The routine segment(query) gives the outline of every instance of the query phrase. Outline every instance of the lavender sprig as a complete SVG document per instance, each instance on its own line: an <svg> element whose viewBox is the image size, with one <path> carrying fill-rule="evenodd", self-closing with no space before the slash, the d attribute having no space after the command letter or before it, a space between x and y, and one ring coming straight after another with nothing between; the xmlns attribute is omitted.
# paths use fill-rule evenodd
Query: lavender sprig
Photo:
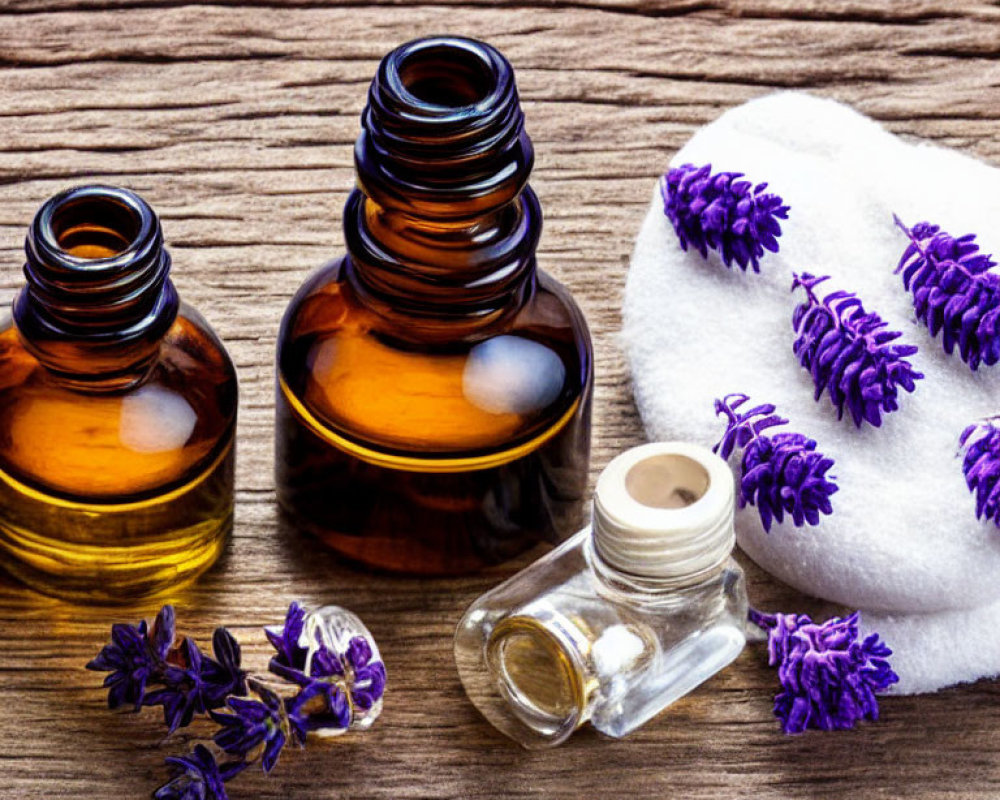
<svg viewBox="0 0 1000 800"><path fill-rule="evenodd" d="M950 355L957 344L962 358L974 372L980 364L993 365L1000 359L1000 276L990 271L996 265L991 256L981 252L973 234L955 238L926 221L909 228L894 215L895 223L906 235L910 241L894 273L902 273L904 287L912 293L916 315L927 327L933 337L940 333L944 351Z"/></svg>
<svg viewBox="0 0 1000 800"><path fill-rule="evenodd" d="M296 602L290 606L283 626L267 626L264 631L277 652L269 664L269 670L276 675L306 688L319 679L342 679L348 690L352 706L365 711L371 709L384 693L386 674L383 662L374 657L370 643L362 636L352 636L341 654L336 653L321 636L318 629L314 634L314 642L311 648L301 645L308 635L305 629L305 611Z"/></svg>
<svg viewBox="0 0 1000 800"><path fill-rule="evenodd" d="M302 606L293 602L289 607L284 624L280 626L265 626L265 634L276 651L269 664L269 670L276 675L300 685L307 685L315 678L326 678L345 675L341 658L321 639L316 639L310 647L301 643L308 640L308 635L305 630L306 613ZM321 632L316 631L313 639ZM364 641L362 637L357 637L359 641Z"/></svg>
<svg viewBox="0 0 1000 800"><path fill-rule="evenodd" d="M980 421L967 427L960 436L960 452L963 456L962 470L969 490L976 495L976 518L991 520L1000 528L1000 417L995 416Z"/></svg>
<svg viewBox="0 0 1000 800"><path fill-rule="evenodd" d="M782 614L765 614L750 608L749 620L767 632L769 664L777 667L782 690L775 696L774 712L786 734L799 734L810 728L830 731L848 729L863 719L877 720L879 716L877 695L899 680L887 658L893 653L876 632L858 642L860 614L856 612L843 619L835 617L821 624L814 623L808 615Z"/></svg>
<svg viewBox="0 0 1000 800"><path fill-rule="evenodd" d="M224 627L217 630L213 638L214 659L204 656L192 640L185 637L175 644L174 613L170 605L161 609L151 630L143 621L138 626L114 625L111 640L87 668L110 672L103 683L109 690L109 706L132 705L136 711L144 705L162 705L170 732L191 722L195 714L208 714L219 727L209 748L199 743L188 756L167 758L171 779L154 793L155 800L226 800L225 783L258 760L266 774L272 770L289 742L303 747L310 732L332 735L371 725L380 712L386 671L369 633L358 618L346 610L330 606L308 613L297 603L291 603L284 625L265 629L277 652L269 667L282 681L269 687L262 679L250 678L240 668L240 646Z"/></svg>
<svg viewBox="0 0 1000 800"><path fill-rule="evenodd" d="M290 726L284 702L278 695L262 685L256 685L252 688L259 699L231 697L227 702L228 713L212 711L210 716L221 727L213 736L214 743L227 754L246 762L254 752L260 749L263 772L269 773L275 765L282 749L289 737ZM304 744L304 735L298 743Z"/></svg>
<svg viewBox="0 0 1000 800"><path fill-rule="evenodd" d="M309 648L301 643L306 612L298 602L292 602L289 606L284 623L280 626L265 626L264 631L267 638L276 651L276 655L271 658L268 669L275 674L287 679L297 681L304 668Z"/></svg>
<svg viewBox="0 0 1000 800"><path fill-rule="evenodd" d="M346 731L351 725L353 717L353 709L343 685L325 680L315 680L305 684L285 706L294 731L297 737L303 740L308 733L318 731Z"/></svg>
<svg viewBox="0 0 1000 800"><path fill-rule="evenodd" d="M354 705L364 710L369 710L380 700L384 692L386 677L384 665L380 660L374 658L370 643L362 637L353 637L350 641L344 657L345 675L349 683L351 700Z"/></svg>
<svg viewBox="0 0 1000 800"><path fill-rule="evenodd" d="M202 751L197 761L203 766L201 782L204 795L191 795L199 800L226 800L224 783L258 761L266 775L273 770L283 749L290 743L303 748L309 732L341 733L347 731L351 721L351 708L343 686L320 680L313 681L287 697L281 697L257 679L250 679L250 697L228 697L225 711L210 711L210 717L220 726L213 736L213 745L230 760L219 767L216 756L199 744L195 749L195 754ZM156 793L157 800L183 800L188 795L164 794ZM178 783L176 775L158 791L168 792ZM167 766L185 760L167 758Z"/></svg>
<svg viewBox="0 0 1000 800"><path fill-rule="evenodd" d="M103 684L108 690L108 707L113 709L132 704L137 712L143 704L147 683L158 681L166 664L166 659L174 640L174 609L170 606L164 606L154 621L153 634L149 635L147 623L144 619L136 626L125 624L113 624L111 631L111 643L105 645L97 657L87 664L87 669L108 672Z"/></svg>
<svg viewBox="0 0 1000 800"><path fill-rule="evenodd" d="M191 754L180 757L167 757L166 762L172 778L153 793L154 800L229 800L223 784L242 769L242 765L226 764L220 767L215 757L207 747L199 744L195 746Z"/></svg>
<svg viewBox="0 0 1000 800"><path fill-rule="evenodd" d="M241 655L239 645L224 628L217 629L213 637L214 659L204 655L188 636L176 642L174 609L169 605L162 607L150 631L144 620L137 626L117 624L112 627L112 641L87 665L87 669L110 672L103 684L109 689L108 702L110 708L132 705L137 712L141 706L162 706L166 725L171 733L189 724L195 715L223 705L228 694L244 694L246 673L240 667Z"/></svg>
<svg viewBox="0 0 1000 800"><path fill-rule="evenodd" d="M713 449L727 460L735 448L743 448L738 504L741 509L748 504L756 506L765 531L769 532L773 520L782 523L786 513L790 515L795 526L817 525L821 514L832 514L831 496L839 489L827 472L835 462L816 450L817 443L801 434L789 432L766 434L767 429L787 424L788 420L776 414L773 404L758 405L745 411L740 410L749 400L748 395L736 393L715 401L716 414L725 416L727 423L726 431Z"/></svg>
<svg viewBox="0 0 1000 800"><path fill-rule="evenodd" d="M363 626L348 612L332 607L308 613L297 603L291 603L283 626L267 626L264 631L277 652L269 663L269 670L284 680L287 688L295 688L294 694L283 698L259 681L251 678L250 685L254 697L228 699L226 711L210 713L212 718L220 727L213 737L214 744L237 764L247 767L259 759L265 774L273 769L282 751L290 742L303 747L309 733L318 732L328 736L342 733L353 727L367 727L376 717L385 686L385 668L366 635L345 635L345 631L363 631Z"/></svg>
<svg viewBox="0 0 1000 800"><path fill-rule="evenodd" d="M779 195L764 192L768 184L761 183L754 187L750 181L741 180L743 173L727 172L711 173L710 163L700 167L690 164L671 169L661 178L660 187L665 212L676 232L682 249L686 251L690 245L707 260L709 249L718 251L725 265L730 268L734 260L744 272L749 265L755 273L759 273L759 260L766 251L777 252L781 229L778 219L787 219L789 208Z"/></svg>
<svg viewBox="0 0 1000 800"><path fill-rule="evenodd" d="M807 299L794 310L792 324L796 334L793 349L801 364L812 375L817 402L825 389L841 420L846 407L855 425L860 428L864 420L876 427L881 426L881 414L898 410L898 387L912 393L916 381L925 377L915 370L907 358L917 352L917 346L891 343L901 336L900 332L887 330L888 323L873 312L866 312L856 294L841 290L828 293L821 302L813 289L830 277L793 274L792 290L803 288Z"/></svg>

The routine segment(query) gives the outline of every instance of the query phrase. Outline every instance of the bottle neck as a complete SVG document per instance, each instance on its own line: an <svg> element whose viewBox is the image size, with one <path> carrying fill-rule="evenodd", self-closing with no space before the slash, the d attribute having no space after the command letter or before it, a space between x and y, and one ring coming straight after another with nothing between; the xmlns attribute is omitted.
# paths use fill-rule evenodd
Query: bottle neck
<svg viewBox="0 0 1000 800"><path fill-rule="evenodd" d="M168 276L171 262L155 212L140 198L127 190L104 186L82 186L58 194L43 205L32 222L26 240L25 285L12 306L14 322L23 344L55 377L77 389L97 391L118 391L143 379L157 358L160 342L178 315L179 298Z"/></svg>
<svg viewBox="0 0 1000 800"><path fill-rule="evenodd" d="M472 40L449 37L414 41L390 53L382 62L372 83L355 152L358 188L349 196L344 215L344 230L349 256L348 275L360 295L372 304L410 315L462 320L489 320L524 302L534 282L535 252L541 228L541 211L536 197L526 183L534 161L510 64L492 47Z"/></svg>
<svg viewBox="0 0 1000 800"><path fill-rule="evenodd" d="M702 568L697 572L673 575L666 577L639 575L623 571L603 558L592 534L585 543L586 558L599 583L617 597L624 598L640 604L670 605L687 603L705 592L714 593L720 577L733 562L731 551L723 558Z"/></svg>

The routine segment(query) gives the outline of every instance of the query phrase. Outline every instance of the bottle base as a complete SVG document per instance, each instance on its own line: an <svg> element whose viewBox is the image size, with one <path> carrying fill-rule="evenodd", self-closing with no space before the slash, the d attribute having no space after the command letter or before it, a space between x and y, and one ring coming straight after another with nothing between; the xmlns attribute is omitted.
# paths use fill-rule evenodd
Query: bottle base
<svg viewBox="0 0 1000 800"><path fill-rule="evenodd" d="M0 566L31 589L62 599L80 603L121 604L179 589L192 582L216 562L224 550L232 529L233 449L231 445L216 462L190 482L160 497L116 505L76 503L45 495L0 472Z"/></svg>
<svg viewBox="0 0 1000 800"><path fill-rule="evenodd" d="M232 527L232 515L220 522L211 521L173 532L169 547L153 551L148 547L101 548L101 567L95 572L93 547L70 545L35 535L28 531L12 528L0 521L0 565L8 574L35 591L68 601L116 605L183 588L194 581L217 561L226 546Z"/></svg>
<svg viewBox="0 0 1000 800"><path fill-rule="evenodd" d="M306 536L332 552L346 562L368 570L390 574L426 577L454 577L471 574L517 557L540 545L546 538L541 535L521 543L519 549L503 553L502 557L484 558L479 552L469 552L462 542L456 540L451 547L434 539L416 535L406 538L390 534L344 532L327 527L320 527L295 512L294 505L282 502L279 495L279 510L285 526L296 534ZM405 530L413 525L412 520L401 520L398 530Z"/></svg>
<svg viewBox="0 0 1000 800"><path fill-rule="evenodd" d="M281 381L277 397L276 475L277 499L291 527L308 534L351 561L382 571L419 575L463 575L510 560L544 542L555 544L576 531L584 514L583 498L587 477L589 402L577 403L537 448L522 453L520 448L489 454L472 468L426 459L422 470L413 466L377 463L349 443L330 441L329 431L301 411L303 406Z"/></svg>

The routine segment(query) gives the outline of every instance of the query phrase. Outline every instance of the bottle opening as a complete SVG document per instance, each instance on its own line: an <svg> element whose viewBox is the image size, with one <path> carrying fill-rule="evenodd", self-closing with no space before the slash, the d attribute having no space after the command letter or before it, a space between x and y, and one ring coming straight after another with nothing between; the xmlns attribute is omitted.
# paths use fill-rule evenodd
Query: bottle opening
<svg viewBox="0 0 1000 800"><path fill-rule="evenodd" d="M486 649L487 668L503 701L502 712L512 714L512 718L496 719L493 724L529 748L558 744L571 734L581 722L586 700L581 676L567 649L550 630L531 617L511 617L499 623L492 633Z"/></svg>
<svg viewBox="0 0 1000 800"><path fill-rule="evenodd" d="M68 200L55 209L51 221L51 231L53 240L65 254L78 258L92 260L112 258L127 250L138 238L141 228L141 220L135 210L111 196L91 195Z"/></svg>
<svg viewBox="0 0 1000 800"><path fill-rule="evenodd" d="M676 454L655 455L637 463L627 472L625 479L625 489L635 501L650 508L661 509L683 508L691 505L703 497L708 489L710 482L709 474L702 465L687 456Z"/></svg>
<svg viewBox="0 0 1000 800"><path fill-rule="evenodd" d="M13 305L14 320L23 343L43 365L69 385L89 391L113 391L133 384L147 372L159 350L160 342L176 318L180 300L169 280L170 258L165 248L157 217L147 203L127 189L103 185L86 185L68 189L47 200L35 215L25 240L25 289L18 294Z"/></svg>
<svg viewBox="0 0 1000 800"><path fill-rule="evenodd" d="M473 51L454 43L443 43L430 47L416 50L406 56L399 68L400 79L408 92L423 103L444 108L460 108L474 105L486 99L495 88L495 78L490 63Z"/></svg>

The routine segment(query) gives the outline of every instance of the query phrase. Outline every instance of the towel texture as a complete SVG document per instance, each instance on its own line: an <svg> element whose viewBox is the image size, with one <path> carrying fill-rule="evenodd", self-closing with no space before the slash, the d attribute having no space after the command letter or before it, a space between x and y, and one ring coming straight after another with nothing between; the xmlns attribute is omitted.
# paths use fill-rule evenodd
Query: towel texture
<svg viewBox="0 0 1000 800"><path fill-rule="evenodd" d="M861 610L865 629L877 629L893 650L900 693L922 692L1000 672L1000 531L990 522L979 522L956 455L960 432L975 420L1000 412L1000 365L973 373L956 353L949 357L915 318L910 297L894 270L908 242L892 221L893 212L909 225L928 219L956 236L975 231L984 251L1000 255L1000 171L951 150L905 142L862 115L838 103L799 93L781 93L735 108L698 132L673 160L673 165L713 163L713 170L742 171L753 182L766 181L791 207L778 254L766 254L759 275L726 269L714 252L707 261L680 249L657 189L635 245L625 296L623 336L639 410L651 440L682 438L714 445L725 425L713 412L713 399L731 392L747 392L756 403L772 402L791 421L787 428L817 439L819 449L837 461L832 471L841 489L832 499L835 512L815 527L777 524L766 534L752 506L736 514L740 547L763 568L802 591ZM881 428L856 428L848 418L839 421L826 394L814 403L812 380L793 354L792 312L804 295L790 292L793 271L832 275L819 294L841 288L858 293L868 311L876 311L920 351L910 360L925 376L912 395L900 392L900 409L885 416Z"/></svg>

